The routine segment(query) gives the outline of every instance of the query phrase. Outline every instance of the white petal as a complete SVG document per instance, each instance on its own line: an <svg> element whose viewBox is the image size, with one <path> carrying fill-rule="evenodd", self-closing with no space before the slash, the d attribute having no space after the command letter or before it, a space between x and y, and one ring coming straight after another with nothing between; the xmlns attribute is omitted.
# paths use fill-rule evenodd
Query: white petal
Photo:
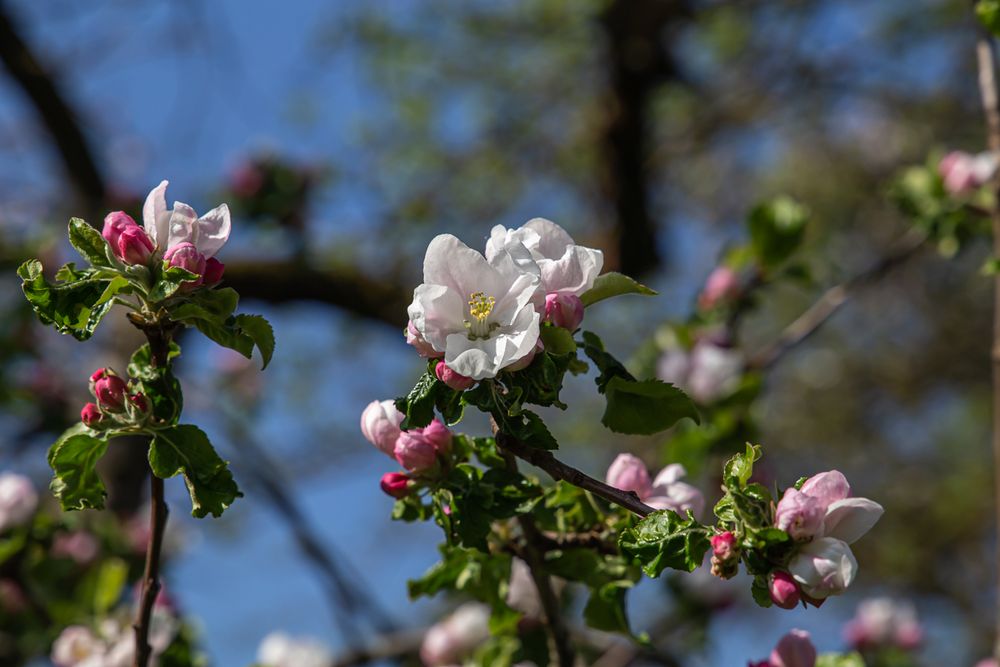
<svg viewBox="0 0 1000 667"><path fill-rule="evenodd" d="M208 258L214 256L228 240L231 230L230 212L227 204L222 204L199 218L195 223L195 246Z"/></svg>
<svg viewBox="0 0 1000 667"><path fill-rule="evenodd" d="M563 255L557 258L549 260L540 260L539 265L542 272L542 281L546 292L579 296L591 288L600 272L603 265L603 253L599 250L592 249L581 246L572 245L567 247Z"/></svg>
<svg viewBox="0 0 1000 667"><path fill-rule="evenodd" d="M849 544L854 542L870 530L884 513L882 505L866 498L847 498L833 502L829 505L824 521L824 536L837 538Z"/></svg>
<svg viewBox="0 0 1000 667"><path fill-rule="evenodd" d="M674 463L666 466L658 473L653 482L653 486L668 486L678 481L686 476L686 470L682 464Z"/></svg>
<svg viewBox="0 0 1000 667"><path fill-rule="evenodd" d="M181 202L175 202L170 216L165 248L168 249L185 242L195 243L195 223L197 216L193 208L186 204Z"/></svg>
<svg viewBox="0 0 1000 667"><path fill-rule="evenodd" d="M497 272L480 253L468 247L457 238L449 234L444 234L434 237L428 246L425 256L423 270L425 283L448 286L467 300L471 293L479 291L495 298L505 293L509 283L501 279Z"/></svg>
<svg viewBox="0 0 1000 667"><path fill-rule="evenodd" d="M425 284L417 287L414 291L414 300L408 308L408 314L415 327L427 342L438 352L444 352L446 348L446 339L453 334L460 334L467 337L463 321L465 316L466 302L459 293L442 285Z"/></svg>
<svg viewBox="0 0 1000 667"><path fill-rule="evenodd" d="M145 231L162 252L166 247L166 241L168 233L168 225L169 217L166 205L165 192L169 181L163 180L160 184L150 191L143 206L143 223Z"/></svg>
<svg viewBox="0 0 1000 667"><path fill-rule="evenodd" d="M472 340L464 333L457 333L447 336L445 354L445 362L451 369L460 374L476 380L480 380L495 377L501 368L498 357L497 347L501 337L495 336L486 340L480 339Z"/></svg>
<svg viewBox="0 0 1000 667"><path fill-rule="evenodd" d="M544 258L555 259L562 257L568 247L575 244L571 236L559 225L544 218L534 218L525 224L522 229L530 230L538 234L537 251Z"/></svg>

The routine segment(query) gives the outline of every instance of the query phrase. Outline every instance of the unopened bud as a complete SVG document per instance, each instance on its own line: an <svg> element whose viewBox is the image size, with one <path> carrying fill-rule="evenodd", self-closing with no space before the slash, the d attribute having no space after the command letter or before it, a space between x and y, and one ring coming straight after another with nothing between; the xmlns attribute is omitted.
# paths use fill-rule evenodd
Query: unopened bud
<svg viewBox="0 0 1000 667"><path fill-rule="evenodd" d="M95 403L90 402L85 405L81 411L81 420L86 426L91 427L100 422L103 416L98 407Z"/></svg>
<svg viewBox="0 0 1000 667"><path fill-rule="evenodd" d="M474 385L476 381L470 378L457 373L447 366L445 362L439 361L435 367L435 374L438 379L446 384L447 386L456 391L465 391Z"/></svg>
<svg viewBox="0 0 1000 667"><path fill-rule="evenodd" d="M380 484L382 491L393 498L400 499L409 495L410 491L409 487L410 479L406 474L398 472L391 472L383 475L381 479Z"/></svg>
<svg viewBox="0 0 1000 667"><path fill-rule="evenodd" d="M801 592L798 585L794 580L790 574L784 571L777 570L771 573L769 581L769 587L770 597L773 603L777 606L784 609L792 609L796 607L801 599Z"/></svg>
<svg viewBox="0 0 1000 667"><path fill-rule="evenodd" d="M189 242L182 242L169 249L163 256L169 267L179 267L197 275L198 279L184 282L185 286L191 288L201 285L206 268L206 260L204 256L195 245Z"/></svg>
<svg viewBox="0 0 1000 667"><path fill-rule="evenodd" d="M205 269L203 275L203 285L214 285L220 282L224 274L225 264L213 257L206 260Z"/></svg>
<svg viewBox="0 0 1000 667"><path fill-rule="evenodd" d="M116 412L124 409L127 386L124 380L118 376L108 372L105 370L103 376L96 380L93 385L93 392L97 399L99 406L105 410Z"/></svg>
<svg viewBox="0 0 1000 667"><path fill-rule="evenodd" d="M155 248L153 242L142 228L137 225L132 225L121 232L114 247L115 254L127 264L136 265L143 265L147 263Z"/></svg>
<svg viewBox="0 0 1000 667"><path fill-rule="evenodd" d="M403 467L412 472L422 472L436 465L438 453L434 443L423 434L421 429L416 429L402 432L396 442L394 453L396 459Z"/></svg>
<svg viewBox="0 0 1000 667"><path fill-rule="evenodd" d="M732 559L737 556L737 551L735 545L736 540L734 534L729 531L710 537L710 541L713 551L713 556L723 561L727 561Z"/></svg>

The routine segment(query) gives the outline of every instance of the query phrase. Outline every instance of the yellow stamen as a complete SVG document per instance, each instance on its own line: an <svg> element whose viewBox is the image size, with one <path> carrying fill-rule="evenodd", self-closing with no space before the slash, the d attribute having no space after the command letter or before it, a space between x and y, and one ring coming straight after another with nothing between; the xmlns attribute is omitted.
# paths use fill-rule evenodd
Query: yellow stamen
<svg viewBox="0 0 1000 667"><path fill-rule="evenodd" d="M483 292L475 292L470 295L468 303L470 310L470 314L481 323L485 321L492 311L495 304L495 298L491 296L487 297Z"/></svg>

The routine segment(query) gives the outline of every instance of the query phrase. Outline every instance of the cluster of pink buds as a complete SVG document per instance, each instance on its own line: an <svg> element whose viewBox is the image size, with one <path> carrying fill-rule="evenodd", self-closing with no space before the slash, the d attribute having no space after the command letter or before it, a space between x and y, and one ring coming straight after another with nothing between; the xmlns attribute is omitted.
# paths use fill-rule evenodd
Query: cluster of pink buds
<svg viewBox="0 0 1000 667"><path fill-rule="evenodd" d="M399 426L405 416L398 411L391 400L371 402L363 412L361 418L361 431L365 438L381 451L396 460L407 472L386 473L381 479L381 488L387 494L397 499L411 494L415 484L414 478L433 473L451 452L452 432L435 417L428 426L403 431Z"/></svg>
<svg viewBox="0 0 1000 667"><path fill-rule="evenodd" d="M150 413L149 401L141 391L134 391L130 389L128 382L112 370L107 368L100 368L90 376L90 390L97 402L88 402L81 411L81 421L87 426L94 429L102 428L113 423L135 423L143 421Z"/></svg>
<svg viewBox="0 0 1000 667"><path fill-rule="evenodd" d="M710 542L712 550L711 565L711 573L715 576L725 579L731 578L737 574L740 554L735 536L730 530L710 537Z"/></svg>

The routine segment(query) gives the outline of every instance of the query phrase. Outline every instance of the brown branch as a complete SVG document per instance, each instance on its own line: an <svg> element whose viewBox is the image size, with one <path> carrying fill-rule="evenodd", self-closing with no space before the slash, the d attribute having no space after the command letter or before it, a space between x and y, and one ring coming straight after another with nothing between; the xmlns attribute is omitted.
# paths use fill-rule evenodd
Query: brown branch
<svg viewBox="0 0 1000 667"><path fill-rule="evenodd" d="M824 324L859 290L877 282L894 269L916 255L923 246L927 236L921 233L915 232L903 238L896 246L869 268L846 281L830 288L804 312L783 330L776 340L752 357L748 363L749 368L765 369L771 366L790 350L801 343L813 334Z"/></svg>
<svg viewBox="0 0 1000 667"><path fill-rule="evenodd" d="M66 100L55 78L43 65L22 36L13 19L6 10L6 3L0 0L0 60L12 79L22 90L37 113L53 140L68 177L76 190L92 211L97 211L106 196L107 188L93 152L79 124L78 118Z"/></svg>
<svg viewBox="0 0 1000 667"><path fill-rule="evenodd" d="M640 501L637 495L631 492L626 492L606 484L555 458L550 451L532 447L505 433L498 433L496 437L498 446L508 452L543 470L556 480L561 480L588 491L612 503L620 506L644 518L656 510Z"/></svg>
<svg viewBox="0 0 1000 667"><path fill-rule="evenodd" d="M135 640L135 652L134 667L148 667L152 649L148 641L153 608L161 587L159 575L163 538L168 516L168 508L164 498L164 480L150 472L151 488L150 528L139 608L134 626ZM169 365L169 350L172 328L157 325L141 327L146 335L150 348L152 366L159 368L164 368Z"/></svg>
<svg viewBox="0 0 1000 667"><path fill-rule="evenodd" d="M987 143L991 151L1000 151L1000 106L998 102L998 91L996 69L996 56L992 37L984 32L977 44L977 56L980 92L987 129ZM991 355L992 360L993 392L992 402L993 414L993 428L992 439L997 536L1000 540L1000 274L994 278L994 310L993 337ZM991 212L993 236L993 256L1000 256L1000 207L995 203ZM994 657L1000 660L1000 608L998 608L996 621L997 625L994 647ZM997 553L997 586L1000 586L1000 549ZM1000 180L994 177L994 192L1000 197Z"/></svg>

